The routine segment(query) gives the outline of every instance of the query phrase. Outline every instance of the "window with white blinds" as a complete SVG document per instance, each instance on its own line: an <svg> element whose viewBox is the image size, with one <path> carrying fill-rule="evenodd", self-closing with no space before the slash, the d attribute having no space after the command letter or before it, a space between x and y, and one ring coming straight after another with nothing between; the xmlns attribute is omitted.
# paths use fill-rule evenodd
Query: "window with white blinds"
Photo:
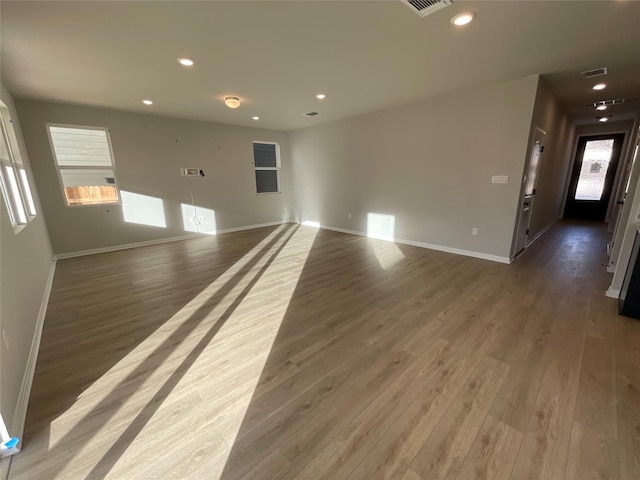
<svg viewBox="0 0 640 480"><path fill-rule="evenodd" d="M275 143L265 142L253 142L254 156L254 163L256 186L256 191L258 194L271 193L280 193L280 185L279 172L280 168L279 145Z"/></svg>
<svg viewBox="0 0 640 480"><path fill-rule="evenodd" d="M113 157L108 129L104 128L76 126L48 125L48 130L58 172L64 195L66 206L114 204L120 204L119 193L116 182L115 162Z"/></svg>
<svg viewBox="0 0 640 480"><path fill-rule="evenodd" d="M26 170L22 158L9 109L4 103L0 102L0 187L11 224L16 227L26 224L36 216L36 210Z"/></svg>

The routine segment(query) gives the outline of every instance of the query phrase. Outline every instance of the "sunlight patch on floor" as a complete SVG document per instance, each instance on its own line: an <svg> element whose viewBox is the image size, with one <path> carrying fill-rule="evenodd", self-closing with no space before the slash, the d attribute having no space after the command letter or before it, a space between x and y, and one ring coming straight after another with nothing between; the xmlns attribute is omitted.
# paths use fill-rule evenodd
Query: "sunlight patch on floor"
<svg viewBox="0 0 640 480"><path fill-rule="evenodd" d="M369 242L376 258L381 268L385 270L389 270L400 262L405 258L405 255L395 243L388 241L376 239L369 239Z"/></svg>
<svg viewBox="0 0 640 480"><path fill-rule="evenodd" d="M140 478L176 478L193 475L202 468L202 478L216 478L223 470L292 297L317 231L298 227L282 226L274 231L79 396L77 402L50 425L50 450L63 451L66 463L53 478L66 478L80 473L105 478L139 478L132 471L133 465L141 467ZM295 267L291 268L290 255L296 255ZM167 445L171 445L171 454L166 454ZM282 249L286 244L293 244L292 248ZM83 439L81 443L74 440L76 436Z"/></svg>
<svg viewBox="0 0 640 480"><path fill-rule="evenodd" d="M282 237L263 254L260 260L256 261L257 255L279 236L286 238L286 226L277 228L155 331L79 396L77 402L50 424L49 449L57 448L61 442L66 442L81 430L92 429L98 425L102 429L112 430L120 417L128 418L133 410L153 396L153 386L171 374L191 347L235 299L244 286L249 282L264 260L282 241ZM203 308L207 309L206 317L183 337L176 336L176 332L185 331L190 319ZM145 361L148 368L145 381L139 382L140 367ZM168 344L174 347L169 356L161 356L158 352L166 352ZM82 421L67 421L67 418L76 419L80 416L85 416ZM220 296L213 305L207 305L216 295ZM247 271L242 273L252 262L257 262ZM102 415L106 415L107 419L100 421ZM100 437L102 433L96 432L95 437ZM98 420L95 424L92 419Z"/></svg>
<svg viewBox="0 0 640 480"><path fill-rule="evenodd" d="M382 269L387 270L393 267L405 257L399 247L393 243L395 239L395 215L375 213L370 212L367 216L367 237L371 238L370 244L377 259ZM382 243L380 240L387 241Z"/></svg>

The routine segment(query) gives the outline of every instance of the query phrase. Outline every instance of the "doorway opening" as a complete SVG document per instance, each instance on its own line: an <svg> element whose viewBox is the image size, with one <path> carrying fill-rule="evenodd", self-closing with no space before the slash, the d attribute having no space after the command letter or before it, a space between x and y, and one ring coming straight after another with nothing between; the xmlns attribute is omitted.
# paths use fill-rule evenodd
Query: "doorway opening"
<svg viewBox="0 0 640 480"><path fill-rule="evenodd" d="M610 199L620 154L625 134L612 134L580 137L564 210L564 218L604 221Z"/></svg>
<svg viewBox="0 0 640 480"><path fill-rule="evenodd" d="M535 199L538 176L538 172L542 161L546 132L540 128L536 126L534 130L530 150L525 168L522 183L523 184L520 201L514 250L515 256L519 255L531 241L529 231Z"/></svg>

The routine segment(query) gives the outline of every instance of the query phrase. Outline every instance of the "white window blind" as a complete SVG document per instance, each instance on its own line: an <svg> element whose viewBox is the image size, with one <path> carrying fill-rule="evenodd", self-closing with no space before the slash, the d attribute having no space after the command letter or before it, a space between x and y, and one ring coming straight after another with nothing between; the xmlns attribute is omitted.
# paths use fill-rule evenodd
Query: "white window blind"
<svg viewBox="0 0 640 480"><path fill-rule="evenodd" d="M65 201L68 206L120 203L119 193L117 188L115 164L112 152L108 130L104 128L49 125L50 138L58 171L64 194Z"/></svg>

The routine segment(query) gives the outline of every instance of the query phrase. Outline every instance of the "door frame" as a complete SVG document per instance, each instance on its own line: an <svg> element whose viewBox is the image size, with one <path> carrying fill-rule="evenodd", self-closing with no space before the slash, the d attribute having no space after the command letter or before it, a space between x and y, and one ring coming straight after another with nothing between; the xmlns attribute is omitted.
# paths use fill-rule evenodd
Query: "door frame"
<svg viewBox="0 0 640 480"><path fill-rule="evenodd" d="M520 227L520 223L522 219L523 211L523 206L526 194L526 186L529 172L530 164L536 137L540 133L544 140L547 135L547 131L535 124L531 130L524 165L521 173L520 186L520 192L518 197L516 221L515 226L510 257L512 260L533 242L525 237L524 248L522 251L516 251L518 244ZM539 163L534 186L534 190L537 189L537 185L539 180L539 174L544 155L541 151L542 156ZM529 229L535 201L535 195L534 200L530 205L527 229ZM540 142L543 150L546 142Z"/></svg>
<svg viewBox="0 0 640 480"><path fill-rule="evenodd" d="M621 165L623 164L628 136L626 131L612 132L603 133L602 132L581 134L576 137L573 152L573 157L567 175L564 203L560 214L562 219L565 217L566 209L571 194L576 188L578 179L574 177L576 173L577 164L579 155L583 155L584 151L581 152L580 144L584 142L585 146L589 139L603 139L614 138L614 142L620 137L619 149L615 163L615 172L610 180L609 191L609 197L607 204L603 221L608 222L609 220L608 215L611 210L611 204L616 201L619 193L619 186L621 171ZM605 192L607 187L605 185Z"/></svg>

